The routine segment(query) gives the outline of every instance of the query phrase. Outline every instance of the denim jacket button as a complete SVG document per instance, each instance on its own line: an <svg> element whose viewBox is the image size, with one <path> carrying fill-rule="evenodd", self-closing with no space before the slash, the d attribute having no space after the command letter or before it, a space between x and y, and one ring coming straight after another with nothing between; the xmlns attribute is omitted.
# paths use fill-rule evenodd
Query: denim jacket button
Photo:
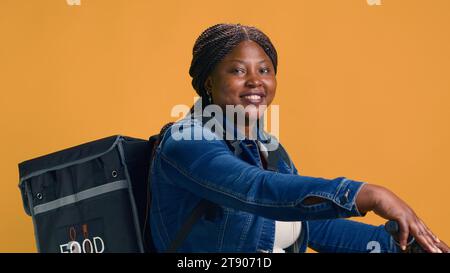
<svg viewBox="0 0 450 273"><path fill-rule="evenodd" d="M342 204L346 204L349 200L349 196L350 190L349 188L345 193L340 199L340 200Z"/></svg>

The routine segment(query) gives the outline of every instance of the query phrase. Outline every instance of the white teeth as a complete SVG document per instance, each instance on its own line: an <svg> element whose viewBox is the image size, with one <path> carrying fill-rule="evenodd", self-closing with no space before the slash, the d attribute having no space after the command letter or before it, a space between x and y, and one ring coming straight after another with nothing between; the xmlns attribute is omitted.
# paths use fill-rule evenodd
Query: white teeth
<svg viewBox="0 0 450 273"><path fill-rule="evenodd" d="M250 96L245 96L245 98L252 100L260 100L261 98L261 96L257 95L248 95Z"/></svg>

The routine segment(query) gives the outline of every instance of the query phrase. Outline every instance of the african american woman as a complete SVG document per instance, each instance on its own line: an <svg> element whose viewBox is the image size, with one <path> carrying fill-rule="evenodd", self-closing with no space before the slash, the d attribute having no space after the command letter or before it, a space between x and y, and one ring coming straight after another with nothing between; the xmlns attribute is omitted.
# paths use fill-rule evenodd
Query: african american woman
<svg viewBox="0 0 450 273"><path fill-rule="evenodd" d="M195 41L190 71L193 87L199 95L200 115L192 111L165 131L155 153L152 169L151 233L157 252L168 251L186 221L201 201L205 200L209 203L208 208L194 223L176 251L185 252L305 252L308 246L318 252L367 252L371 242L377 243L379 252L400 252L407 244L407 239L410 234L426 251L435 253L448 252L449 248L434 235L408 204L384 187L340 177L329 179L300 175L286 152L276 138L265 131L259 122L264 117L264 111L272 102L276 93L277 53L269 38L257 28L238 24L217 24L206 29ZM371 210L382 218L396 221L400 229L398 245L383 226L374 226L346 219L350 217L362 217ZM243 106L239 113L245 116L243 124L227 115L205 115L207 106L213 106L225 113L230 106ZM218 127L213 130L211 120Z"/></svg>

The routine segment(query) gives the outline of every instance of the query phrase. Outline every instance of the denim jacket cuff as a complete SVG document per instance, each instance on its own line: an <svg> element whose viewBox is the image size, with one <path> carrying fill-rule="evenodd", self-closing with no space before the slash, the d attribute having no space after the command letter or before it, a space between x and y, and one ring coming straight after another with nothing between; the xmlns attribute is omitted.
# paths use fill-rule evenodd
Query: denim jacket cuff
<svg viewBox="0 0 450 273"><path fill-rule="evenodd" d="M352 217L356 216L358 217L365 216L367 213L360 213L357 207L356 202L356 198L360 190L364 186L365 182L361 182L355 181L345 178L344 178L341 183L332 201L338 206L346 210L340 210L341 217Z"/></svg>

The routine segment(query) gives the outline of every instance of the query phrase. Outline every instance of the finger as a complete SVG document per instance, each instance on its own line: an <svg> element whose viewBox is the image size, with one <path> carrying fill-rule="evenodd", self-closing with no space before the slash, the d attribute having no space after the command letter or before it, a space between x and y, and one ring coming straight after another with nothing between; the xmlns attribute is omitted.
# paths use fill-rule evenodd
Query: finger
<svg viewBox="0 0 450 273"><path fill-rule="evenodd" d="M443 242L442 241L439 243L437 243L437 247L444 253L450 253L450 249L449 246L448 246Z"/></svg>
<svg viewBox="0 0 450 273"><path fill-rule="evenodd" d="M417 218L417 222L419 230L419 234L420 233L425 237L429 244L433 246L434 250L434 253L442 253L441 249L437 247L437 243L438 244L435 239L436 237L427 227L421 219Z"/></svg>
<svg viewBox="0 0 450 273"><path fill-rule="evenodd" d="M406 250L407 240L409 233L409 228L405 221L403 220L398 220L399 228L400 230L398 236L400 246L403 252L404 251Z"/></svg>
<svg viewBox="0 0 450 273"><path fill-rule="evenodd" d="M419 245L426 251L431 253L435 253L439 252L434 244L434 242L425 232L421 227L421 226L414 225L411 229L411 233L414 237Z"/></svg>
<svg viewBox="0 0 450 273"><path fill-rule="evenodd" d="M416 223L417 225L413 232L412 232L414 237L421 246L422 242L426 242L426 247L422 246L428 251L434 253L438 252L437 247L435 246L433 238L431 238L430 234L426 231L424 226L420 224L420 223L417 219ZM417 232L416 230L417 227Z"/></svg>
<svg viewBox="0 0 450 273"><path fill-rule="evenodd" d="M423 220L419 218L420 223L424 226L426 230L430 233L433 238L433 239L436 243L440 243L440 241L438 237L433 233L423 221Z"/></svg>

